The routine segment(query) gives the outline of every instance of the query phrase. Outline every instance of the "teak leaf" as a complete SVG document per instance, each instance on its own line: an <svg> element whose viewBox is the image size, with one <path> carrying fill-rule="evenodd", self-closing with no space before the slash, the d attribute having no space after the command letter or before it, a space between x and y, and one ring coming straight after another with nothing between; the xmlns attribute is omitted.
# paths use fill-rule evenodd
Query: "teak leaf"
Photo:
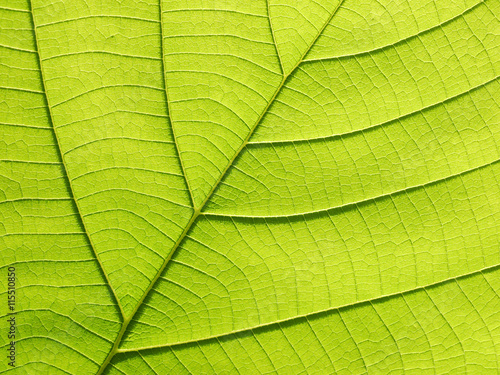
<svg viewBox="0 0 500 375"><path fill-rule="evenodd" d="M0 223L2 319L1 343L4 354L0 373L39 374L414 374L499 374L500 363L500 0L454 0L238 0L3 0L0 6ZM7 336L11 317L15 317L15 339ZM9 282L8 272L15 272L15 282ZM15 290L15 304L6 300Z"/></svg>

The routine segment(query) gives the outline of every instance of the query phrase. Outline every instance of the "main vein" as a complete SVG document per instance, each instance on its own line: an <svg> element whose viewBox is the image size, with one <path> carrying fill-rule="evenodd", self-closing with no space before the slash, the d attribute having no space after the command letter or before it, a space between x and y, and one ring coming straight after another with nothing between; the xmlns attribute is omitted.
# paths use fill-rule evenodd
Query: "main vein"
<svg viewBox="0 0 500 375"><path fill-rule="evenodd" d="M257 120L240 146L229 161L214 184L204 200L199 206L195 206L193 214L187 225L154 277L131 313L128 317L124 317L123 324L111 350L102 365L97 374L101 375L115 354L119 352L118 348L125 333L126 333L128 326L144 301L151 291L172 257L203 210L206 205L236 159L248 143L253 134L284 85L287 80L295 71L299 65L303 62L305 57L334 16L344 0L340 0L309 46L304 52L294 67L288 73L283 75L282 79L271 98ZM194 206L191 189L187 183L187 179L180 155L179 156L180 162L193 205ZM163 29L160 25L160 35L162 47L163 52ZM160 21L162 21L162 17L161 0L159 1L160 12ZM165 84L165 90L167 89L165 68L163 65ZM170 121L173 125L171 114L169 110ZM162 66L164 60L162 55ZM168 97L167 99L167 107L168 105Z"/></svg>

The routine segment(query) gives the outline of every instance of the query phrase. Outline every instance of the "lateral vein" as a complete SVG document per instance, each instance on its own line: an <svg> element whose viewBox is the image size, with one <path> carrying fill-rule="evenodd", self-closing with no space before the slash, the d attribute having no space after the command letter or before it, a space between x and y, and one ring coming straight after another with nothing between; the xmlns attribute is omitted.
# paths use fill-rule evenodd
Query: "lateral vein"
<svg viewBox="0 0 500 375"><path fill-rule="evenodd" d="M399 296L403 296L413 292L422 291L444 284L469 277L485 272L492 271L496 269L500 269L500 264L495 264L478 270L451 277L426 285L416 287L402 291L382 295L372 298L365 299L345 304L316 311L287 318L232 331L206 337L199 339L188 340L164 345L160 345L126 349L120 349L116 352L120 353L137 352L146 350L168 348L207 341L212 339L226 337L239 333L252 331L260 328L272 326L305 318L307 319L320 314L332 312L367 303L372 303L377 302L386 298L393 298Z"/></svg>
<svg viewBox="0 0 500 375"><path fill-rule="evenodd" d="M57 152L62 164L68 184L70 196L75 204L77 215L82 226L86 237L88 241L101 270L101 271L105 278L108 286L120 311L122 318L125 318L125 314L117 296L116 292L113 287L92 242L88 229L87 229L77 200L75 196L72 184L62 152L58 136L55 127L53 119L52 111L47 93L44 76L43 67L39 50L38 39L33 11L32 0L29 0L30 15L33 28L35 51L34 51L37 55L40 72L42 91L46 101L49 119L53 131Z"/></svg>

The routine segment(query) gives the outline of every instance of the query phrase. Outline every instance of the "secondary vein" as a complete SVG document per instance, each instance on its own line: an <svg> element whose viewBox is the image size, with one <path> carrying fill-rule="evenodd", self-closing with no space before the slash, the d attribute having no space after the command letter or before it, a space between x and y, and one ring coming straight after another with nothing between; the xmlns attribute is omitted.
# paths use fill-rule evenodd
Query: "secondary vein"
<svg viewBox="0 0 500 375"><path fill-rule="evenodd" d="M101 271L105 278L111 292L120 311L122 318L126 317L125 315L116 293L112 285L92 242L91 238L82 216L78 201L75 197L74 191L64 159L59 140L55 127L50 103L45 84L43 68L38 45L37 27L34 20L32 0L29 0L30 13L32 25L33 27L34 41L40 72L42 91L46 101L50 124L53 132L57 153L61 161L68 184L70 196L75 204L78 217L90 246L99 265Z"/></svg>
<svg viewBox="0 0 500 375"><path fill-rule="evenodd" d="M192 190L190 186L182 159L180 156L180 152L176 134L173 124L172 112L171 112L168 92L166 72L164 60L163 33L163 13L161 4L161 0L159 2L160 36L160 43L161 63L162 75L164 87L165 101L167 109L167 114L169 117L169 121L172 132L172 137L174 141L175 147L176 152L182 172L183 177L188 191L192 207L194 208L194 199Z"/></svg>
<svg viewBox="0 0 500 375"><path fill-rule="evenodd" d="M422 291L444 284L452 282L457 282L458 280L474 276L480 274L500 269L500 264L495 264L480 269L459 275L450 277L427 285L418 286L410 289L382 295L372 298L365 299L345 304L291 317L271 322L261 324L250 327L214 335L198 339L188 340L180 342L176 342L164 345L156 345L138 348L122 349L118 349L117 353L123 353L136 352L154 349L168 348L207 341L212 339L226 337L236 334L255 330L261 328L276 325L301 319L307 319L321 314L328 313L368 303L374 303L388 298L402 296L415 292Z"/></svg>

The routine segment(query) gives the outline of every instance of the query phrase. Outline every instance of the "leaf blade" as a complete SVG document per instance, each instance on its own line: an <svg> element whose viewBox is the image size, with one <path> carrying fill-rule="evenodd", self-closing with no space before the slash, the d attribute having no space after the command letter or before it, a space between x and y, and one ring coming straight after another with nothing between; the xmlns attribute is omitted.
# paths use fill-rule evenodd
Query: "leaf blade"
<svg viewBox="0 0 500 375"><path fill-rule="evenodd" d="M30 37L21 38L14 50L10 49L18 40L8 40L9 33L2 34L2 51L3 72L9 75L0 88L3 106L9 108L4 118L9 122L0 124L4 142L0 152L0 179L3 183L0 198L0 215L2 222L0 233L1 260L0 265L5 275L15 269L16 277L16 290L15 315L3 303L1 313L3 322L14 315L16 319L16 364L26 372L69 373L77 369L86 372L96 372L113 344L120 324L119 309L112 292L92 249L74 202L47 108L42 75L39 64L30 7L16 9L0 9L2 29L12 29L12 22ZM6 277L1 280L1 293L7 301L8 281ZM13 338L2 335L1 347L8 349ZM3 360L0 367L2 373L13 369ZM20 88L19 90L5 89L5 85Z"/></svg>
<svg viewBox="0 0 500 375"><path fill-rule="evenodd" d="M35 8L35 20L40 13L38 30L41 58L47 81L47 91L52 110L55 127L75 196L91 239L124 311L124 318L132 314L166 257L192 215L188 193L179 163L167 112L159 42L160 23L158 18L133 17L133 10L121 7L122 14L104 15L98 5L94 5L88 16L66 17L57 12L51 17ZM76 34L84 38L97 34L94 30L98 30L99 34L89 46L84 43L69 43ZM80 65L91 66L91 73L81 69ZM54 45L53 39L62 41Z"/></svg>
<svg viewBox="0 0 500 375"><path fill-rule="evenodd" d="M497 293L498 267L472 275L451 280L441 284L366 303L305 317L298 318L296 323L281 323L277 328L265 327L234 334L222 338L188 344L181 344L163 349L152 349L129 353L117 354L109 374L117 373L117 369L128 373L140 368L139 353L152 369L160 373L170 368L181 368L190 373L205 372L222 373L230 366L229 359L221 355L222 350L236 361L240 361L242 373L297 373L301 371L313 373L327 369L340 374L357 374L392 371L396 373L445 373L450 370L458 373L475 372L496 372L498 368L497 354L499 327L493 316L500 302ZM467 324L462 317L462 308L478 303L482 308L469 310L474 318L469 317ZM483 327L478 329L478 320ZM408 326L415 327L408 331Z"/></svg>
<svg viewBox="0 0 500 375"><path fill-rule="evenodd" d="M109 272L125 310L110 321L106 333L78 319L68 325L102 347L98 354L72 347L69 337L45 330L42 336L70 343L67 351L85 370L99 367L97 373L225 372L361 372L493 372L498 368L496 311L498 303L496 291L499 198L497 136L498 4L490 1L449 4L425 2L417 9L404 3L359 4L371 12L353 16L354 4L346 0L333 22L320 15L315 25L308 1L274 1L216 5L192 1L126 2L37 3L35 14L42 41L42 61L64 157L80 210ZM43 92L34 73L20 70L15 57L31 53L30 28L7 31L25 43L9 45L7 77L4 94L24 98L11 107L4 127L25 128L27 142L9 132L6 164L25 154L22 165L11 177L9 168L2 171L9 183L1 209L7 220L22 218L23 227L53 236L55 243L29 242L26 247L53 252L81 232L66 186L49 183L58 176L61 160L53 156L53 140L38 141L48 129L44 119L45 104L33 106L30 100ZM98 288L110 299L106 283L89 284L73 273L93 261L84 257L66 271L77 285L63 285L66 290ZM25 364L30 369L67 368L52 357L48 363ZM305 23L283 22L291 8L299 9ZM18 175L27 171L35 174L36 184ZM31 214L46 209L50 218ZM40 158L32 167L30 153ZM19 79L9 80L11 67ZM9 237L16 228L8 222ZM43 305L30 294L32 303ZM310 30L320 30L313 39Z"/></svg>

